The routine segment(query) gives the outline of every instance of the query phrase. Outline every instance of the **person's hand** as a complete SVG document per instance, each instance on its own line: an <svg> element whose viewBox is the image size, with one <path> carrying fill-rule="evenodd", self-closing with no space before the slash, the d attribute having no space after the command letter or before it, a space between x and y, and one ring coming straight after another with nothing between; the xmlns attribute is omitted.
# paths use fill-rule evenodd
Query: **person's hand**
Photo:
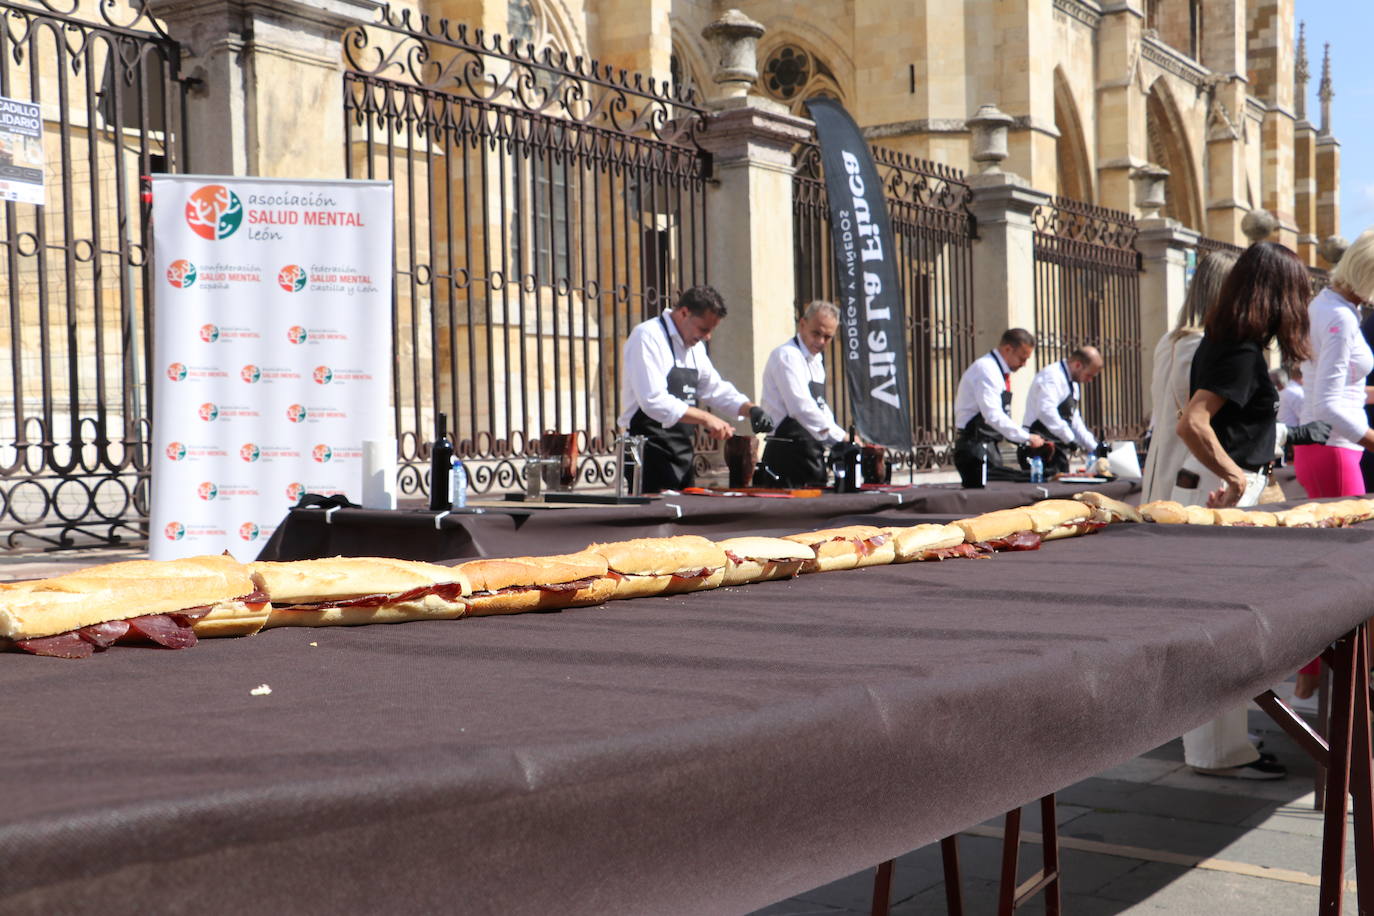
<svg viewBox="0 0 1374 916"><path fill-rule="evenodd" d="M1243 495L1247 485L1245 474L1241 473L1234 476L1225 477L1223 486L1209 493L1207 506L1211 508L1223 508L1235 506Z"/></svg>
<svg viewBox="0 0 1374 916"><path fill-rule="evenodd" d="M723 419L707 412L703 425L707 433L712 439L719 440L727 439L734 434L734 427Z"/></svg>
<svg viewBox="0 0 1374 916"><path fill-rule="evenodd" d="M1029 448L1034 449L1042 448L1047 444L1043 437L1037 434L1030 434L1026 444Z"/></svg>
<svg viewBox="0 0 1374 916"><path fill-rule="evenodd" d="M749 409L748 414L752 430L754 434L768 433L774 431L774 425L761 406L754 406Z"/></svg>
<svg viewBox="0 0 1374 916"><path fill-rule="evenodd" d="M1287 426L1287 443L1293 445L1325 444L1329 438L1331 430L1331 425L1323 421L1315 421L1297 426Z"/></svg>

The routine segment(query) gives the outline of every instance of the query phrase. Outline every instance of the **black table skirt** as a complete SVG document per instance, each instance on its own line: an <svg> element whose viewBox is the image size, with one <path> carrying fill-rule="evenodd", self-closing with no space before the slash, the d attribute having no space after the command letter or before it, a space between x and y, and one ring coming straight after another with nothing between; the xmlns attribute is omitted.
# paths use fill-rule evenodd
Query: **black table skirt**
<svg viewBox="0 0 1374 916"><path fill-rule="evenodd" d="M1130 758L1263 691L1372 612L1374 525L1344 530L1228 529L1124 525L1027 553L866 569L559 613L351 628L275 630L248 639L212 640L186 651L119 648L80 662L0 655L0 690L6 698L4 753L0 753L0 912L215 912L714 913L747 911L908 851Z"/></svg>

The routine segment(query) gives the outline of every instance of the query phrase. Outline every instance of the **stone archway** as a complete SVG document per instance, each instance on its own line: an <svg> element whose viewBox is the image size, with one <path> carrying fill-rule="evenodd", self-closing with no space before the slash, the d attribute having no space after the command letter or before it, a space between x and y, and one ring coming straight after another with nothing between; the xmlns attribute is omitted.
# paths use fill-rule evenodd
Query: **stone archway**
<svg viewBox="0 0 1374 916"><path fill-rule="evenodd" d="M1206 229L1201 201L1200 184L1193 154L1177 106L1167 85L1160 79L1153 83L1147 95L1146 122L1150 159L1168 170L1170 174L1166 182L1166 202L1162 214L1177 220L1187 227L1202 232Z"/></svg>
<svg viewBox="0 0 1374 916"><path fill-rule="evenodd" d="M1055 126L1059 133L1059 138L1056 144L1056 157L1058 194L1088 203L1095 203L1091 162L1077 105L1061 68L1056 67L1054 74L1054 108Z"/></svg>

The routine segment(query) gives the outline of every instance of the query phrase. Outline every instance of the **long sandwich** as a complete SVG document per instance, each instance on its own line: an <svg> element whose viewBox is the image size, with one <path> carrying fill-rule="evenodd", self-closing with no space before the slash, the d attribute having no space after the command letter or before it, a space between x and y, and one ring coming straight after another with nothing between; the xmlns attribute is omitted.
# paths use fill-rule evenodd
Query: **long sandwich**
<svg viewBox="0 0 1374 916"><path fill-rule="evenodd" d="M741 536L716 542L724 552L727 561L722 586L732 586L788 578L798 575L804 563L815 559L815 552L808 546L783 538L752 536Z"/></svg>
<svg viewBox="0 0 1374 916"><path fill-rule="evenodd" d="M0 643L39 655L81 659L118 642L151 642L171 649L194 646L199 636L242 636L260 629L268 617L267 599L255 583L247 567L228 556L202 556L166 561L136 560L98 566L45 579L0 585Z"/></svg>
<svg viewBox="0 0 1374 916"><path fill-rule="evenodd" d="M1041 535L1042 540L1051 540L1093 533L1109 524L1101 511L1087 504L1073 500L1059 499L1050 499L1035 503L1027 509L1033 524L1032 530Z"/></svg>
<svg viewBox="0 0 1374 916"><path fill-rule="evenodd" d="M456 619L466 612L465 597L471 589L467 579L460 569L427 563L389 558L336 557L286 562L255 562L249 565L253 578L267 595L272 607L263 627L352 625L434 619Z"/></svg>
<svg viewBox="0 0 1374 916"><path fill-rule="evenodd" d="M1140 511L1128 504L1123 502L1093 491L1075 494L1073 499L1093 507L1097 515L1097 520L1107 522L1134 522L1138 523L1144 521Z"/></svg>
<svg viewBox="0 0 1374 916"><path fill-rule="evenodd" d="M970 518L957 520L953 523L964 532L966 542L984 550L1004 551L1029 550L1038 549L1043 539L1041 535L1035 531L1036 523L1029 510L1023 508L998 510Z"/></svg>
<svg viewBox="0 0 1374 916"><path fill-rule="evenodd" d="M665 538L642 538L602 544L592 544L587 550L602 557L607 565L607 576L614 581L614 589L609 598L617 599L681 593L718 587L723 582L727 560L724 550L717 544L701 536L685 535Z"/></svg>
<svg viewBox="0 0 1374 916"><path fill-rule="evenodd" d="M584 607L604 603L615 591L616 583L608 574L608 564L604 557L589 550L574 554L550 556L474 560L462 564L457 568L470 582L471 592L467 598L467 617Z"/></svg>
<svg viewBox="0 0 1374 916"><path fill-rule="evenodd" d="M892 540L894 551L894 563L934 560L942 560L957 557L979 557L979 551L970 544L966 543L964 531L955 524L920 524L907 527L890 527L882 529Z"/></svg>
<svg viewBox="0 0 1374 916"><path fill-rule="evenodd" d="M890 537L879 527L855 525L820 530L783 536L786 539L810 548L814 551L815 559L804 562L801 573L836 571L892 563L896 555Z"/></svg>

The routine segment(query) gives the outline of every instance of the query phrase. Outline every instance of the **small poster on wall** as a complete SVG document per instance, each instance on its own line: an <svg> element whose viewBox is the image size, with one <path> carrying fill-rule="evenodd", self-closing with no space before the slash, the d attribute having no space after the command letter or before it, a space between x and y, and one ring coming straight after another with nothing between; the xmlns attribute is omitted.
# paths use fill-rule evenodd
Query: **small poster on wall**
<svg viewBox="0 0 1374 916"><path fill-rule="evenodd" d="M228 551L240 560L253 560L272 531L304 492L361 497L363 441L390 438L392 192L391 182L290 180L215 176L156 175L153 180L155 292L153 433L150 554L155 560Z"/></svg>
<svg viewBox="0 0 1374 916"><path fill-rule="evenodd" d="M40 105L0 96L0 200L44 205L44 177L43 126Z"/></svg>

